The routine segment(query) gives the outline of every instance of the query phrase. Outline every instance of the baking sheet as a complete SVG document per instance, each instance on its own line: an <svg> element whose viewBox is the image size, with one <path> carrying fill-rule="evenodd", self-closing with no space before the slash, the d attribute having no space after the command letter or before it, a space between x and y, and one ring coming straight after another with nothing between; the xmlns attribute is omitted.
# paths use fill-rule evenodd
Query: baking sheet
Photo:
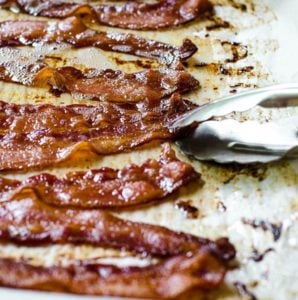
<svg viewBox="0 0 298 300"><path fill-rule="evenodd" d="M268 166L243 168L232 166L225 167L210 163L192 162L198 171L202 172L205 183L204 187L189 186L180 192L179 199L192 200L193 205L199 209L199 218L193 220L185 218L184 214L175 208L173 201L145 209L122 213L121 216L134 220L157 224L211 238L228 236L237 247L239 267L228 274L225 286L218 292L209 296L210 299L252 299L253 295L259 299L298 299L298 288L297 284L298 268L297 264L298 258L298 161L274 163ZM298 20L296 16L298 9L298 2L294 0L243 1L247 6L247 12L235 8L240 1L224 0L215 0L217 17L222 21L229 22L230 26L207 32L206 27L215 21L195 22L172 31L138 33L144 36L172 43L179 44L184 37L190 37L199 47L199 52L189 61L189 70L201 81L202 89L187 96L197 103L204 103L223 95L256 86L262 86L275 82L298 81L298 61L296 57L298 50ZM33 258L33 263L50 265L70 259L102 257L109 256L113 252L87 246L80 247L72 245L30 248L11 245L0 245L0 256L8 256ZM64 57L62 63L72 64L79 67L85 64L91 66L120 68L126 71L133 71L140 68L133 62L136 58L123 55L105 53L96 49L84 49L76 51L60 49L55 55ZM2 100L22 103L52 101L56 103L72 103L77 101L66 95L57 100L42 90L1 83ZM130 153L106 157L94 162L87 162L75 169L103 166L121 167L130 162L140 163L149 157L158 157L160 147L154 146ZM52 299L94 299L93 297L73 296L11 290L0 288L1 299ZM264 121L298 114L297 110L268 111L257 109L244 115L234 115L235 118L250 118ZM248 221L261 220L275 225L282 231L280 236L275 242L271 232L247 225ZM251 258L272 248L261 261L257 262ZM0 19L16 18L12 13L0 11ZM232 64L225 61L233 57L233 50L242 58ZM64 174L69 168L55 170L46 170L57 174ZM43 51L53 54L51 49L43 49ZM1 52L1 59L5 59L6 53ZM31 174L22 174L17 177L26 177ZM229 71L222 74L222 67ZM181 159L186 159L180 152ZM231 44L237 42L237 47ZM16 175L8 174L11 178ZM105 28L110 31L115 29Z"/></svg>

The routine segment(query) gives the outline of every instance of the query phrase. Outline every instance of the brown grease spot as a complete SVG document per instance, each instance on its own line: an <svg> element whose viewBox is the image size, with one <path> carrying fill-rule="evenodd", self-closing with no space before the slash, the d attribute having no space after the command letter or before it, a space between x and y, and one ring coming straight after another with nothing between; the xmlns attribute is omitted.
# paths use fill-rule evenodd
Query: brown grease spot
<svg viewBox="0 0 298 300"><path fill-rule="evenodd" d="M236 165L231 165L231 170L229 170L233 173L222 183L224 184L228 184L238 176L242 175L249 176L250 176L257 179L259 182L263 181L266 177L267 173L267 169L266 166L254 165L256 166L242 166L238 165L234 164Z"/></svg>
<svg viewBox="0 0 298 300"><path fill-rule="evenodd" d="M257 300L256 296L251 292L247 289L246 285L242 283L237 281L238 282L234 282L234 285L240 295L241 296L245 296L247 300Z"/></svg>
<svg viewBox="0 0 298 300"><path fill-rule="evenodd" d="M274 241L276 242L281 236L282 232L282 223L274 224L276 223L271 223L267 221L255 219L252 220L244 218L242 220L243 224L252 226L254 228L260 228L265 231L269 231L272 233Z"/></svg>
<svg viewBox="0 0 298 300"><path fill-rule="evenodd" d="M199 214L199 209L193 206L191 200L187 200L189 201L176 201L175 203L175 207L181 211L185 214L187 218L192 219L198 218Z"/></svg>
<svg viewBox="0 0 298 300"><path fill-rule="evenodd" d="M238 3L233 0L228 0L229 4L236 9L241 11L242 12L246 12L247 10L247 5L243 3Z"/></svg>
<svg viewBox="0 0 298 300"><path fill-rule="evenodd" d="M129 64L133 64L138 67L147 68L145 69L150 69L154 63L155 62L153 62L149 60L131 60L129 61L125 60L115 57L114 59L117 64L120 65Z"/></svg>
<svg viewBox="0 0 298 300"><path fill-rule="evenodd" d="M234 85L230 85L231 88L236 88L240 87L245 88L252 88L250 89L255 88L259 87L257 86L259 85L254 84L240 83L242 82L236 84Z"/></svg>
<svg viewBox="0 0 298 300"><path fill-rule="evenodd" d="M247 66L240 68L236 68L228 67L224 64L227 63L234 63L245 58L248 54L247 49L244 47L240 46L237 43L237 47L233 45L231 46L232 58L226 59L224 63L216 62L209 63L201 62L194 64L194 67L199 68L204 68L209 72L230 76L240 76L245 74L250 73L250 75L253 75L252 71L254 70L254 66Z"/></svg>
<svg viewBox="0 0 298 300"><path fill-rule="evenodd" d="M233 76L237 76L244 75L242 74L253 72L251 71L255 68L252 66L248 66L241 68L238 69L228 68L223 65L220 65L220 69L219 70L221 74L226 75Z"/></svg>
<svg viewBox="0 0 298 300"><path fill-rule="evenodd" d="M221 201L220 200L217 204L217 208L220 212L224 212L228 209L227 208L223 202Z"/></svg>
<svg viewBox="0 0 298 300"><path fill-rule="evenodd" d="M222 6L230 6L237 10L241 11L242 13L246 13L250 10L252 12L256 11L255 10L255 5L253 1L250 1L246 0L245 3L239 3L238 1L232 0L226 0L225 3L217 3L217 5Z"/></svg>
<svg viewBox="0 0 298 300"><path fill-rule="evenodd" d="M226 63L233 63L238 61L247 57L248 53L248 51L247 46L236 42L222 41L221 44L224 48L228 46L230 49L232 53L232 58L228 59L225 60Z"/></svg>
<svg viewBox="0 0 298 300"><path fill-rule="evenodd" d="M250 283L250 286L253 288L257 287L259 284L259 282L258 281L254 281Z"/></svg>
<svg viewBox="0 0 298 300"><path fill-rule="evenodd" d="M209 19L212 23L206 27L206 30L211 31L222 29L232 28L233 26L227 21L226 21L215 15L210 15L212 16L208 16L208 21Z"/></svg>
<svg viewBox="0 0 298 300"><path fill-rule="evenodd" d="M260 252L256 249L253 250L253 255L250 257L248 258L256 262L261 262L268 253L274 251L274 249L273 248L269 248L267 249L263 252L262 253Z"/></svg>

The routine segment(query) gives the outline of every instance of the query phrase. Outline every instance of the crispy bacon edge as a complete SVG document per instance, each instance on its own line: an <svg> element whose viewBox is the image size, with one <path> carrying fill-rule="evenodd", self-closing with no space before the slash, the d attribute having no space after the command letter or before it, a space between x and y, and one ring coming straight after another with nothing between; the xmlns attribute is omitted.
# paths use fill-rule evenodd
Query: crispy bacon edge
<svg viewBox="0 0 298 300"><path fill-rule="evenodd" d="M11 47L15 46L58 43L56 44L66 44L73 48L96 47L106 51L111 51L134 55L142 57L159 59L163 64L172 65L176 62L185 60L191 57L197 51L197 47L188 39L184 40L182 46L174 46L128 33L124 33L97 31L87 27L79 18L73 16L64 20L47 22L48 21L32 21L26 20L18 21L14 20L6 21L0 23L0 47L10 46Z"/></svg>
<svg viewBox="0 0 298 300"><path fill-rule="evenodd" d="M51 1L41 0L0 0L0 6L8 8L13 8L17 7L23 12L33 15L54 18L63 18L75 15L87 15L100 23L108 26L142 30L156 30L162 28L177 26L191 21L197 18L203 13L212 9L212 6L208 0L161 0L156 3L149 3L130 1L126 2L124 5L110 4L93 5L88 3L83 3L67 2L60 0Z"/></svg>
<svg viewBox="0 0 298 300"><path fill-rule="evenodd" d="M0 202L9 201L15 199L28 198L29 190L41 201L48 204L59 207L98 208L120 208L136 206L151 202L159 201L175 192L182 186L193 180L200 178L200 174L196 172L192 166L182 161L178 160L173 149L171 149L169 144L165 144L159 160L149 159L140 166L131 164L122 169L101 168L101 169L78 172L72 172L68 173L61 179L48 173L44 173L32 176L23 181L14 180L0 177Z"/></svg>

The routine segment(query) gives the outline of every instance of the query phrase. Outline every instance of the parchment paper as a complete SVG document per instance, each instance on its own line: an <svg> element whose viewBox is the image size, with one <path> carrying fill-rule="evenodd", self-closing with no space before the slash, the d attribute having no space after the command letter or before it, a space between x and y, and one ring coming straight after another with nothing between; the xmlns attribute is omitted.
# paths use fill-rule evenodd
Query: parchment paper
<svg viewBox="0 0 298 300"><path fill-rule="evenodd" d="M211 238L226 236L236 245L239 267L227 275L225 285L216 293L209 295L208 299L254 299L253 295L258 299L282 299L293 300L298 298L298 161L280 162L265 166L253 167L222 166L210 163L191 162L201 172L206 185L202 187L191 185L183 189L179 195L179 199L190 200L199 210L199 217L195 219L187 219L183 213L175 208L173 199L159 205L130 212L121 213L121 216L134 220L163 225L176 230L180 230ZM175 44L181 44L182 38L189 37L199 46L199 52L190 60L188 68L201 82L202 88L186 96L198 103L204 103L215 99L220 96L236 92L242 89L264 86L276 82L298 81L298 17L298 2L294 0L249 1L241 0L246 6L246 11L234 7L241 1L223 0L215 0L217 20L200 20L177 29L158 32L142 32L137 34ZM62 264L68 260L82 258L93 258L115 256L116 251L105 250L87 246L75 247L70 245L30 248L11 245L0 245L0 255L7 257L28 257L32 259L32 263L49 265ZM51 49L34 50L36 54L49 54L63 57L62 61L47 58L52 65L71 64L77 67L90 66L119 68L126 71L133 71L140 68L134 63L135 57L108 53L95 49L84 49L78 50L60 49L53 54ZM26 88L18 85L0 83L2 100L23 103L38 103L42 102L65 103L80 102L66 95L58 99L40 89ZM87 162L70 170L104 166L120 168L130 162L141 164L146 158L159 156L159 148L156 144L149 147L128 153L101 158L94 162ZM92 297L61 295L5 289L0 288L0 299L20 300L65 299L95 299ZM231 116L243 120L249 118L264 121L298 114L296 109L288 109L272 111L256 109L243 115ZM16 18L31 18L25 15L19 16L0 10L0 20ZM262 221L278 230L273 232L252 225ZM208 31L206 27L222 21L228 22L228 26ZM45 170L60 176L71 168ZM1 59L10 59L7 50L1 50ZM20 175L7 174L11 177L25 178L33 173ZM234 56L239 55L235 62L226 62ZM181 159L188 159L176 148ZM33 50L24 48L24 52ZM193 299L200 299L195 294ZM111 32L115 29L105 28Z"/></svg>

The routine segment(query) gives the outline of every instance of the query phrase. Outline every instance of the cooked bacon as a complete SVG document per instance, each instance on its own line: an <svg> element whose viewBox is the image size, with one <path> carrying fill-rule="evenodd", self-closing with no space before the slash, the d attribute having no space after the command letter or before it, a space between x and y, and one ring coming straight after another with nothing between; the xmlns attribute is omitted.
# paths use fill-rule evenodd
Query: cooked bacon
<svg viewBox="0 0 298 300"><path fill-rule="evenodd" d="M190 40L186 39L181 47L177 47L164 43L146 39L132 34L124 33L118 33L114 32L110 33L93 30L85 26L83 22L78 17L71 17L64 20L48 22L44 21L7 21L0 23L0 46L14 46L42 44L53 44L51 43L66 44L73 48L92 47L96 47L104 50L125 53L150 58L159 58L163 63L170 64L180 60L184 60L192 56L198 49Z"/></svg>
<svg viewBox="0 0 298 300"><path fill-rule="evenodd" d="M212 7L208 0L161 0L156 3L144 3L133 1L127 1L124 6L116 5L97 5L93 7L97 18L100 24L117 27L133 29L153 30L161 28L177 26L191 21L197 18ZM49 17L53 11L53 10L48 12Z"/></svg>
<svg viewBox="0 0 298 300"><path fill-rule="evenodd" d="M156 70L147 70L130 74L125 73L108 69L104 70L88 69L84 73L78 69L71 67L51 68L42 63L32 64L27 65L25 60L24 65L20 62L18 67L14 62L7 62L0 64L0 80L7 82L13 82L35 87L43 87L50 86L50 91L57 95L64 92L70 93L75 97L87 99L100 100L114 102L137 102L145 99L156 100L169 96L175 92L183 93L191 90L197 87L199 83L192 75L183 70L164 69Z"/></svg>
<svg viewBox="0 0 298 300"><path fill-rule="evenodd" d="M82 172L72 172L60 179L53 175L44 173L30 177L23 181L14 180L0 177L0 202L16 199L24 199L28 197L28 191L30 190L43 202L60 207L99 208L115 208L133 206L162 199L176 191L182 186L192 180L199 178L199 174L188 164L177 159L174 151L167 144L164 148L159 160L148 160L141 167L132 164L120 170L108 168L104 168Z"/></svg>
<svg viewBox="0 0 298 300"><path fill-rule="evenodd" d="M162 28L175 26L192 21L197 18L203 13L213 8L208 0L160 0L155 3L148 3L136 1L127 1L124 5L114 4L96 4L84 3L68 2L64 0L54 0L50 1L44 0L0 0L0 5L7 8L13 8L18 7L21 11L31 15L48 17L53 18L63 18L76 15L88 15L101 24L117 27L133 29L152 30Z"/></svg>
<svg viewBox="0 0 298 300"><path fill-rule="evenodd" d="M207 248L222 258L227 259L233 255L233 250L225 240L221 240L214 242L188 234L180 232L175 232L160 226L134 222L121 219L104 210L87 210L64 208L59 208L47 204L41 201L36 193L30 188L26 190L27 194L26 198L22 195L21 199L15 199L0 203L0 240L3 242L11 242L23 245L60 244L69 243L90 244L98 246L109 247L120 249L126 249L134 252L143 253L160 256L170 256L184 254L193 252L200 248Z"/></svg>
<svg viewBox="0 0 298 300"><path fill-rule="evenodd" d="M0 259L0 285L7 287L73 293L79 294L102 295L142 298L158 299L175 298L195 289L205 293L218 287L223 281L227 268L223 262L204 249L198 251L192 256L177 256L163 260L157 264L144 267L117 267L113 265L93 264L83 262L62 267L56 266L49 267L37 266L33 266L25 262L8 259Z"/></svg>
<svg viewBox="0 0 298 300"><path fill-rule="evenodd" d="M98 155L108 154L131 150L136 147L154 140L164 140L173 139L176 133L170 131L169 126L175 119L196 106L190 102L182 99L180 95L174 94L171 98L155 101L145 101L134 104L102 102L98 102L96 106L80 105L56 106L50 104L38 105L25 105L12 104L0 101L0 171L15 170L25 170L50 166L56 166L63 162L75 162Z"/></svg>
<svg viewBox="0 0 298 300"><path fill-rule="evenodd" d="M146 99L159 99L170 95L175 92L183 93L192 90L198 86L198 81L187 72L182 70L173 70L169 69L159 70L148 70L132 74L125 74L120 71L104 70L106 71L98 71L90 70L85 74L71 67L57 69L58 74L64 79L62 87L57 89L64 91L86 95L94 99L102 99L108 101L114 101L118 102L127 101L132 101L134 102Z"/></svg>

